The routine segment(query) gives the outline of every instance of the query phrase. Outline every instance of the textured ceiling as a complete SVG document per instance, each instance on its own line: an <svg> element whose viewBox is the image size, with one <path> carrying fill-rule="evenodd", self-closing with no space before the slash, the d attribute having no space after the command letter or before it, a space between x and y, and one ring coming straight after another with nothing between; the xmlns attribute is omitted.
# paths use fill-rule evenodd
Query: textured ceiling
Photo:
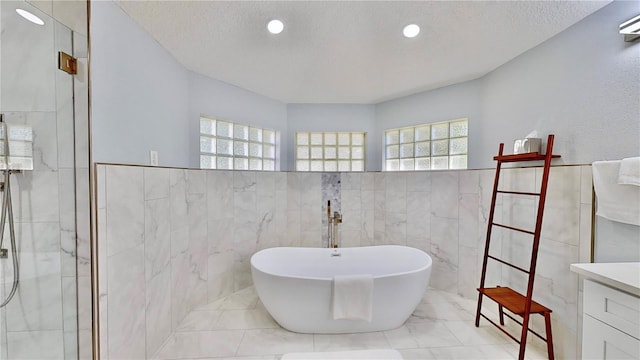
<svg viewBox="0 0 640 360"><path fill-rule="evenodd" d="M480 77L556 34L607 4L609 1L293 1L129 1L117 0L118 5L144 28L181 63L190 70L287 103L352 103L371 104ZM286 28L279 36L266 32L266 23L273 18L282 19ZM402 28L410 22L421 26L421 34L410 40L402 36Z"/></svg>

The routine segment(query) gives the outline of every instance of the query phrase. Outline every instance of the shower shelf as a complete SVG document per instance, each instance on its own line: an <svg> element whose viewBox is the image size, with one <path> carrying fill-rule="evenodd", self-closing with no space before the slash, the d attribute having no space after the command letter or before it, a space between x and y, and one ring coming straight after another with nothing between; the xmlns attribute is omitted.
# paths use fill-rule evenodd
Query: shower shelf
<svg viewBox="0 0 640 360"><path fill-rule="evenodd" d="M478 328L481 317L487 320L520 345L518 359L523 360L526 347L527 334L530 332L547 343L548 358L554 360L550 315L552 310L532 300L538 251L551 162L551 160L561 155L552 155L554 135L550 134L547 141L546 155L537 152L508 155L503 155L504 143L500 143L498 155L492 158L497 161L488 225L480 286L477 290L479 291L475 324ZM497 193L516 195L538 196L538 205L535 229L533 230L519 228L494 222ZM533 237L530 264L528 269L517 266L504 260L489 254L493 226L528 234ZM540 192L527 192L504 190L498 190L502 163L521 162L528 161L544 161ZM485 287L487 264L489 259L496 261L527 274L528 280L526 296L508 287ZM482 313L482 305L483 295L494 301L498 304L499 325ZM530 314L539 314L544 317L546 338L537 333L529 328ZM504 315L522 326L520 340L504 329ZM522 322L504 311L505 309L513 314L522 318Z"/></svg>

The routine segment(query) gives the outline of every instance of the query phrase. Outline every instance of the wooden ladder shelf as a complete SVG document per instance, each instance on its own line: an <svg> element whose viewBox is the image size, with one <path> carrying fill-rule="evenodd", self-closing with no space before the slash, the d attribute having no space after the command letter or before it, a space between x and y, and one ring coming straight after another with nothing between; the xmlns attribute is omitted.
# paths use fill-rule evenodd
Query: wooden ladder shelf
<svg viewBox="0 0 640 360"><path fill-rule="evenodd" d="M503 155L504 144L500 143L498 155L493 158L497 161L487 232L480 285L478 289L478 299L475 326L479 327L480 317L483 317L519 344L519 360L523 360L525 352L527 335L529 331L547 343L548 356L550 360L554 359L550 314L552 310L532 300L538 251L549 175L551 160L561 156L552 154L554 138L554 134L549 134L547 142L546 154L532 153L508 155ZM494 222L494 217L497 194L504 194L534 196L538 197L538 205L535 229L531 230L519 228ZM517 266L495 256L489 254L492 230L493 226L509 230L528 234L533 236L530 265L528 269ZM498 189L502 164L513 162L526 162L529 161L544 161L543 171L540 192L523 192ZM528 277L527 292L523 295L508 287L485 287L487 264L489 259L493 260L525 273ZM498 304L499 325L482 313L482 302L484 295ZM539 314L544 317L546 338L538 334L529 328L530 314ZM520 340L504 329L504 315L522 326ZM505 309L522 318L522 322L503 310Z"/></svg>

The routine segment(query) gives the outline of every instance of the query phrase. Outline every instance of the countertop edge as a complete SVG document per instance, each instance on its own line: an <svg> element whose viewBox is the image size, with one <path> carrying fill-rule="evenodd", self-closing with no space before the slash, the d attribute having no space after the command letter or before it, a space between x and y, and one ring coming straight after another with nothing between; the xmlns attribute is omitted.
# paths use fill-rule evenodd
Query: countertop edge
<svg viewBox="0 0 640 360"><path fill-rule="evenodd" d="M610 269L613 267L629 266L630 263L578 263L570 265L570 270L585 277L602 283L620 290L631 294L640 298L640 284L632 284L619 279L613 278L603 273L603 269ZM631 263L634 264L640 264L640 263Z"/></svg>

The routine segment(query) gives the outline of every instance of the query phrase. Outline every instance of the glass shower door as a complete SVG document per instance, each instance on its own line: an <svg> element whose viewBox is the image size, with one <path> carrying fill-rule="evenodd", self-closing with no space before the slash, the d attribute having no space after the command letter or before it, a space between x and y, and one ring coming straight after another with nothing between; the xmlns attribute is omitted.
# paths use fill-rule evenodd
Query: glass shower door
<svg viewBox="0 0 640 360"><path fill-rule="evenodd" d="M8 296L15 281L19 278L16 294L0 311L0 359L78 359L77 257L76 204L76 168L74 144L74 76L58 70L58 50L73 54L73 32L39 9L24 1L1 1L0 3L1 26L0 51L0 110L8 126L24 126L32 128L32 141L33 169L10 173L10 186L15 234L15 249L11 246L8 223L4 232L2 248L8 250L8 258L3 258L0 250L0 303ZM19 267L18 272L10 259L15 250ZM37 2L46 9L48 2ZM9 189L6 183L1 196ZM29 13L37 18L27 19Z"/></svg>

